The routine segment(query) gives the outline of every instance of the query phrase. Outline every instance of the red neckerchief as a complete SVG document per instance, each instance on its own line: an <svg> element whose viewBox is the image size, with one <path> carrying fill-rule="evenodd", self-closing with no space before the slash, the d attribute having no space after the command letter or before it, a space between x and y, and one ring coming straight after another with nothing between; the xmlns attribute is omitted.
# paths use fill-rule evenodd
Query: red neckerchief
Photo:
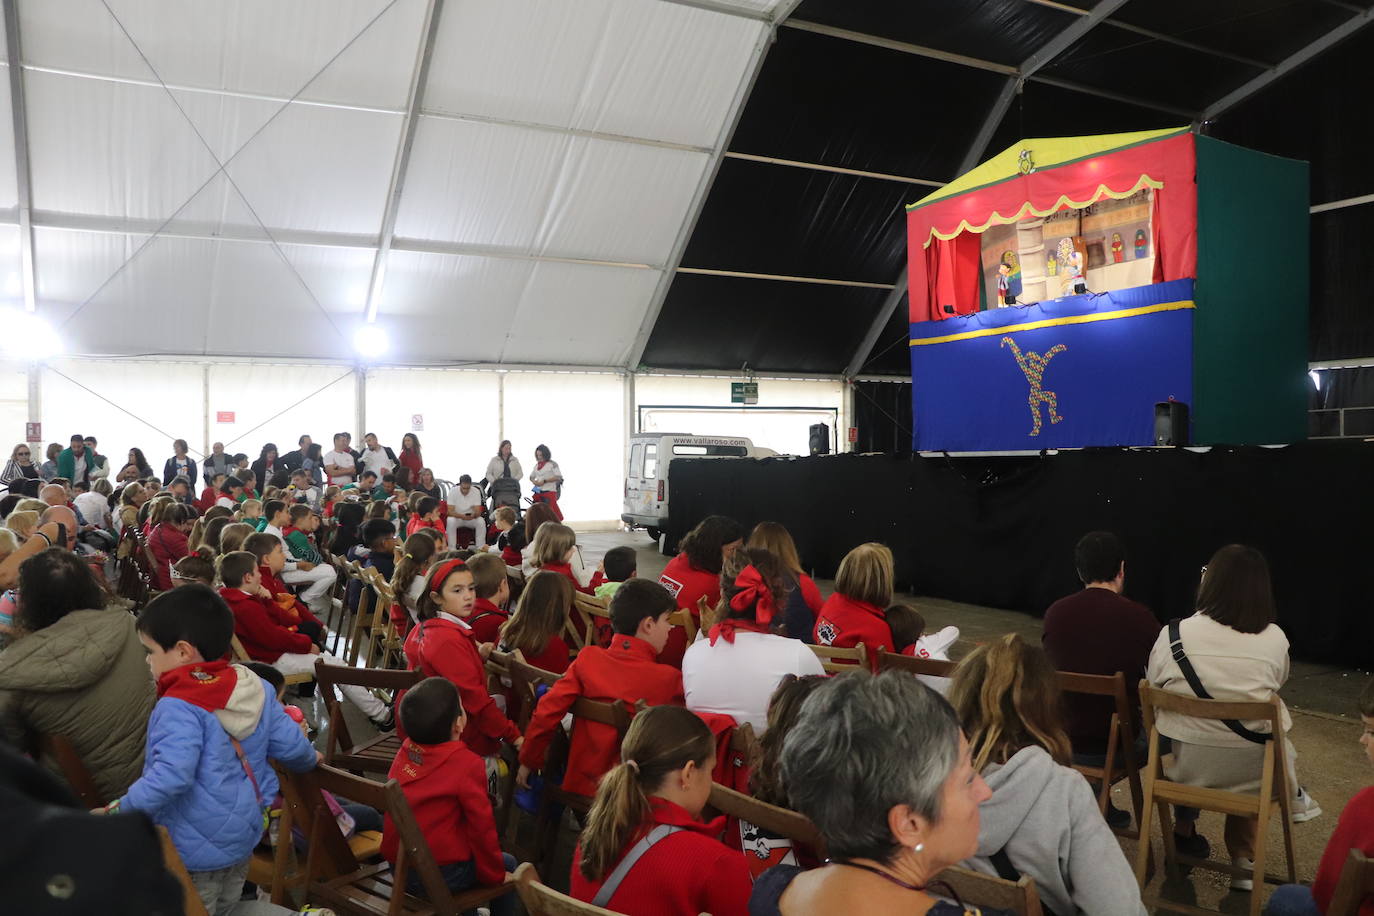
<svg viewBox="0 0 1374 916"><path fill-rule="evenodd" d="M719 638L723 637L727 643L733 643L735 638L735 631L740 631L760 633L769 633L768 625L742 618L727 618L712 626L708 632L709 644L714 646Z"/></svg>
<svg viewBox="0 0 1374 916"><path fill-rule="evenodd" d="M224 708L237 683L237 675L226 661L194 663L177 667L159 677L157 683L157 696L177 698L211 712Z"/></svg>

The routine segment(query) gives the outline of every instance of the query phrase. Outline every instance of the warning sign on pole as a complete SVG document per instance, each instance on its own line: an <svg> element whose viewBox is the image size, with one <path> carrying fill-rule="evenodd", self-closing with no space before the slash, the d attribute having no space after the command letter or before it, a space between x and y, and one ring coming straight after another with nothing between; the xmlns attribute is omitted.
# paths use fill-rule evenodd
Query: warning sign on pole
<svg viewBox="0 0 1374 916"><path fill-rule="evenodd" d="M234 424L236 421L236 415L234 411L217 411L216 416L216 422L219 424Z"/></svg>
<svg viewBox="0 0 1374 916"><path fill-rule="evenodd" d="M411 420L411 432L420 432L424 431L424 427L423 414L413 414Z"/></svg>
<svg viewBox="0 0 1374 916"><path fill-rule="evenodd" d="M857 443L858 435L858 431L857 427L852 426L848 428L848 442L852 444Z"/></svg>
<svg viewBox="0 0 1374 916"><path fill-rule="evenodd" d="M33 443L42 442L41 422L28 422L26 425L26 441Z"/></svg>

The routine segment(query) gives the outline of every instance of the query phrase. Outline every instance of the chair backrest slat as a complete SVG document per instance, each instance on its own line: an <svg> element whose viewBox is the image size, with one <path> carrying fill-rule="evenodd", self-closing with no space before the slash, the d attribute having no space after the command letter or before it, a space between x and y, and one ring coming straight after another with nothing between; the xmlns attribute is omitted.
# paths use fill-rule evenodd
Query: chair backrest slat
<svg viewBox="0 0 1374 916"><path fill-rule="evenodd" d="M578 900L554 890L541 882L534 865L528 862L519 866L515 873L516 891L529 916L618 916L615 912Z"/></svg>
<svg viewBox="0 0 1374 916"><path fill-rule="evenodd" d="M801 813L769 804L717 783L712 783L708 804L717 811L748 822L767 831L787 838L814 851L820 858L824 858L826 853L824 838L812 822Z"/></svg>
<svg viewBox="0 0 1374 916"><path fill-rule="evenodd" d="M981 907L1007 910L1022 916L1040 916L1042 910L1034 879L1024 875L1016 882L957 867L946 868L935 880L945 882L953 888L966 903Z"/></svg>
<svg viewBox="0 0 1374 916"><path fill-rule="evenodd" d="M825 671L829 673L840 673L852 670L856 667L863 668L869 667L869 653L864 643L858 643L854 648L840 648L831 646L807 645L821 662Z"/></svg>
<svg viewBox="0 0 1374 916"><path fill-rule="evenodd" d="M1369 859L1358 849L1351 849L1341 872L1329 906L1326 912L1328 916L1356 916L1365 900L1374 895L1374 860Z"/></svg>
<svg viewBox="0 0 1374 916"><path fill-rule="evenodd" d="M946 677L951 677L958 663L952 661L917 657L882 651L878 658L879 671L893 669L920 675Z"/></svg>

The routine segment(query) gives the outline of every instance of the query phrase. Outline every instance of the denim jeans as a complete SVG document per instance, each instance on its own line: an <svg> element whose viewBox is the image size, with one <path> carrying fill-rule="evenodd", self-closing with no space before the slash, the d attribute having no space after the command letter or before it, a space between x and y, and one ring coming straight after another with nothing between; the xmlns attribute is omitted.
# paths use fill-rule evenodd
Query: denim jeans
<svg viewBox="0 0 1374 916"><path fill-rule="evenodd" d="M248 859L237 865L211 871L195 871L189 872L194 887L211 916L291 916L294 911L270 903L259 901L240 901L248 869Z"/></svg>
<svg viewBox="0 0 1374 916"><path fill-rule="evenodd" d="M1289 884L1278 887L1272 894L1263 911L1266 916L1321 916L1321 912L1316 905L1310 888L1302 885Z"/></svg>
<svg viewBox="0 0 1374 916"><path fill-rule="evenodd" d="M471 860L439 866L441 874L450 890L456 893L473 888L476 884L475 863ZM487 904L492 916L514 916L515 893L511 892L494 899ZM426 897L418 872L412 869L407 876L406 891L420 897ZM515 858L507 853L502 853L505 870L513 871L517 863Z"/></svg>

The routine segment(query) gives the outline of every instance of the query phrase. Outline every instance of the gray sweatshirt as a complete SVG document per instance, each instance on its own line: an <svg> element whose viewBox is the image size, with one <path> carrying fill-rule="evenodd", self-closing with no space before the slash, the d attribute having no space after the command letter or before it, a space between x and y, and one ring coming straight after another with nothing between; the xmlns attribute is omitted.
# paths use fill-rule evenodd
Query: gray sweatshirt
<svg viewBox="0 0 1374 916"><path fill-rule="evenodd" d="M1092 916L1142 916L1146 914L1135 877L1116 838L1099 812L1092 788L1079 772L1058 764L1040 747L1027 747L1015 754L1005 765L989 765L982 775L994 794L980 809L981 821L977 856L962 863L964 867L991 875L998 873L988 858L1004 848L1015 870L1034 879L1042 902L1059 916L1083 913Z"/></svg>

